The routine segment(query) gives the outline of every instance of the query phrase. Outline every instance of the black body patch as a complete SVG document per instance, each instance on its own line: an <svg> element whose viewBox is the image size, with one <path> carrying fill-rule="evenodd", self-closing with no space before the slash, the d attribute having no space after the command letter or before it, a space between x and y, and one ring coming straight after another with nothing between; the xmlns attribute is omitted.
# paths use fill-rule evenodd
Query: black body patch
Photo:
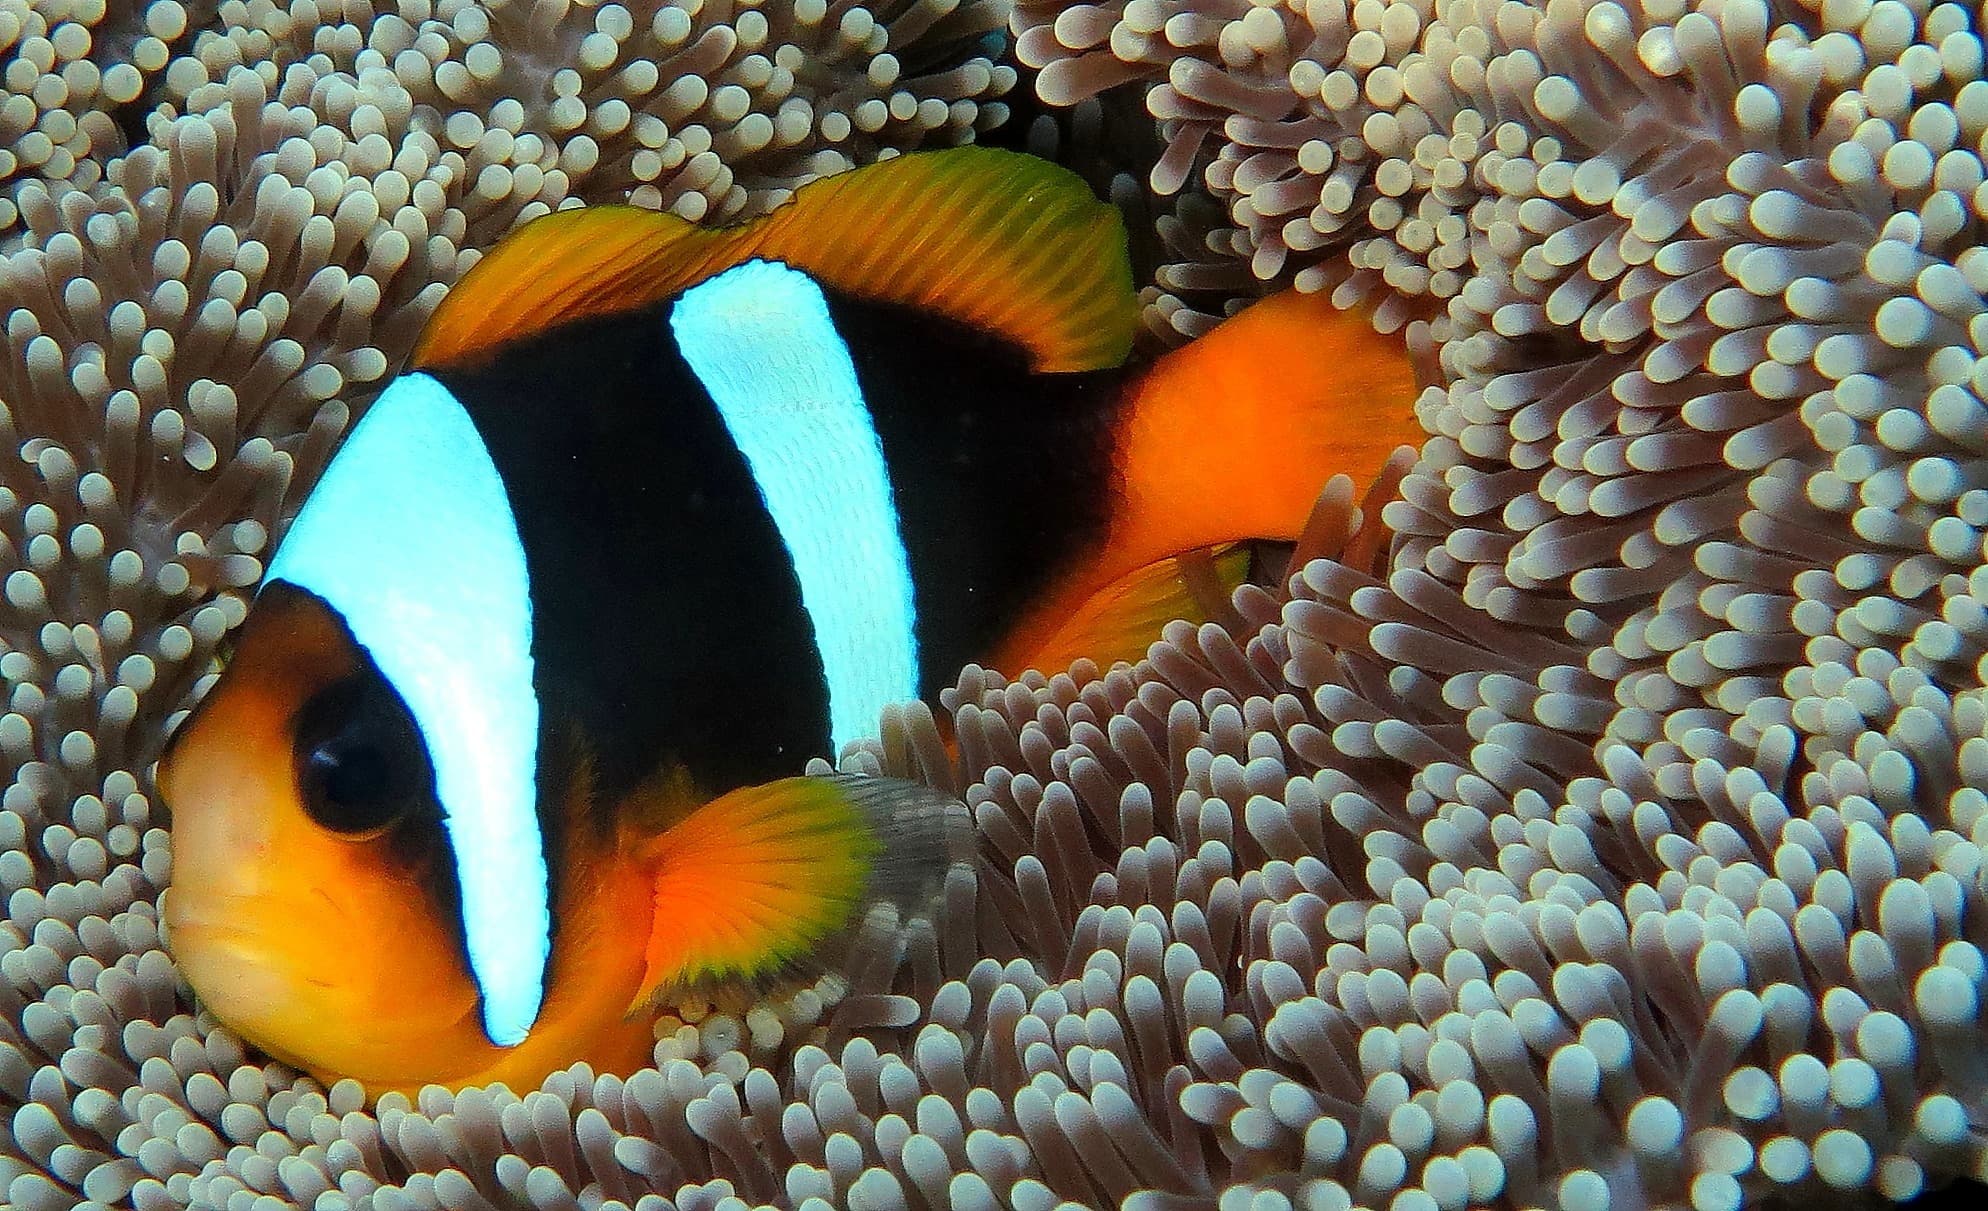
<svg viewBox="0 0 1988 1211"><path fill-rule="evenodd" d="M621 315L583 320L515 344L472 366L431 370L470 413L508 490L531 574L537 688L542 706L542 754L566 726L584 734L604 806L669 763L681 764L706 794L795 774L829 747L827 690L796 576L759 490L709 396L674 343L667 304ZM933 700L967 661L985 658L1041 591L1098 542L1110 514L1112 436L1120 399L1118 371L1036 376L1015 345L908 307L855 300L828 289L831 314L848 347L886 456L914 585L922 694ZM541 814L564 793L541 768Z"/></svg>

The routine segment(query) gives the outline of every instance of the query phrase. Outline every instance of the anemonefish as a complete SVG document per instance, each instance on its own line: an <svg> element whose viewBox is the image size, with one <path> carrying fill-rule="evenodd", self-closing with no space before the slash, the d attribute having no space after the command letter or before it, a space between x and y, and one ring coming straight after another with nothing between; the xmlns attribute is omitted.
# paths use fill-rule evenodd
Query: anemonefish
<svg viewBox="0 0 1988 1211"><path fill-rule="evenodd" d="M970 660L1010 669L1140 656L1169 612L1150 572L1176 555L1248 538L1294 539L1329 475L1369 476L1415 428L1415 378L1399 343L1314 297L1272 297L1139 374L1124 370L1138 313L1120 217L1067 171L1017 153L967 148L907 156L810 184L761 220L722 230L619 206L557 212L528 224L474 266L433 317L411 362L356 423L274 553L227 668L174 738L158 769L175 855L165 923L181 971L216 1017L282 1061L381 1090L502 1081L524 1089L577 1060L623 1072L647 1062L655 997L702 982L753 984L819 962L878 902L925 897L973 845L964 806L891 779L797 777L808 759L874 733L884 707L938 694Z"/></svg>

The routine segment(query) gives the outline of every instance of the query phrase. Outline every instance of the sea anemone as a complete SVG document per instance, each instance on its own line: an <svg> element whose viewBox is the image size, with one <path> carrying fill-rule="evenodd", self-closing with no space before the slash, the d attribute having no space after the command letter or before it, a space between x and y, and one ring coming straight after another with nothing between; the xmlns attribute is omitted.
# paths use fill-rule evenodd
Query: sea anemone
<svg viewBox="0 0 1988 1211"><path fill-rule="evenodd" d="M1974 15L1956 4L1458 0L810 5L223 4L217 11L163 0L147 9L0 8L15 51L5 75L0 446L0 669L3 673L0 925L0 1178L11 1206L410 1207L1325 1207L1737 1208L1767 1198L1900 1198L1988 1166L1983 1020L1988 836L1988 477L1983 339L1988 95ZM1287 577L1241 590L1219 623L1173 625L1138 665L1014 674L969 668L944 703L960 743L950 758L928 713L907 708L841 763L950 787L976 811L982 866L933 925L883 933L846 973L781 1005L673 1005L643 1073L559 1072L541 1088L367 1098L262 1059L196 1009L159 945L157 901L171 868L146 769L226 642L272 535L451 282L515 223L558 206L627 199L714 222L759 212L811 176L994 126L1013 71L985 38L1006 16L1049 104L1139 89L1160 136L1132 212L1159 216L1149 328L1178 341L1281 284L1366 304L1426 362L1425 444L1363 495L1335 480ZM1040 144L1114 182L1096 109Z"/></svg>

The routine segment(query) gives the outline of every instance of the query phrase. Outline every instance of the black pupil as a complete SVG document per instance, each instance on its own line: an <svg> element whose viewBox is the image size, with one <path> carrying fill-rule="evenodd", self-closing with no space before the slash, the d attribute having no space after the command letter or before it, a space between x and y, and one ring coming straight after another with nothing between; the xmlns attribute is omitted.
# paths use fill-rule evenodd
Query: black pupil
<svg viewBox="0 0 1988 1211"><path fill-rule="evenodd" d="M324 827L342 833L366 833L397 823L430 795L430 780L425 748L404 705L376 671L370 671L327 688L308 702L298 717L296 732L299 782L307 815Z"/></svg>
<svg viewBox="0 0 1988 1211"><path fill-rule="evenodd" d="M378 801L385 797L390 785L389 757L378 748L363 742L351 745L327 744L314 750L309 758L312 771L320 781L326 798L334 803L354 805Z"/></svg>

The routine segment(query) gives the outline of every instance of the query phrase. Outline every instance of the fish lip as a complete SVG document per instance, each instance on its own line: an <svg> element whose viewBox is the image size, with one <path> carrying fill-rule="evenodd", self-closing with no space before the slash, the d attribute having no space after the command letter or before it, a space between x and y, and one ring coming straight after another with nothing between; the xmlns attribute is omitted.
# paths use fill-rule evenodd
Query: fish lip
<svg viewBox="0 0 1988 1211"><path fill-rule="evenodd" d="M209 934L233 934L245 937L259 936L260 930L239 923L272 915L280 919L305 914L321 918L327 926L344 925L346 916L326 888L312 887L301 897L293 890L281 890L264 886L243 887L238 884L232 891L205 887L198 896L202 907L189 906L190 893L181 891L176 884L168 889L162 919L168 931L190 927Z"/></svg>
<svg viewBox="0 0 1988 1211"><path fill-rule="evenodd" d="M272 949L256 930L201 914L178 915L169 913L166 920L168 952L180 961L181 940L190 936L200 944L224 951L231 960L252 962L265 974L292 986L330 990L339 987L336 981L292 971L286 965L270 962Z"/></svg>
<svg viewBox="0 0 1988 1211"><path fill-rule="evenodd" d="M176 940L192 935L207 943L219 944L238 951L262 949L255 931L234 923L202 914L184 914L168 911L163 920L167 935L168 949L177 949Z"/></svg>
<svg viewBox="0 0 1988 1211"><path fill-rule="evenodd" d="M218 905L212 895L200 897L210 902L198 907L189 904L187 896L175 894L169 889L160 919L171 950L173 939L189 934L198 936L202 941L222 944L238 951L264 952L269 948L259 930L243 923L243 919L253 920L260 906L255 897L222 896Z"/></svg>

